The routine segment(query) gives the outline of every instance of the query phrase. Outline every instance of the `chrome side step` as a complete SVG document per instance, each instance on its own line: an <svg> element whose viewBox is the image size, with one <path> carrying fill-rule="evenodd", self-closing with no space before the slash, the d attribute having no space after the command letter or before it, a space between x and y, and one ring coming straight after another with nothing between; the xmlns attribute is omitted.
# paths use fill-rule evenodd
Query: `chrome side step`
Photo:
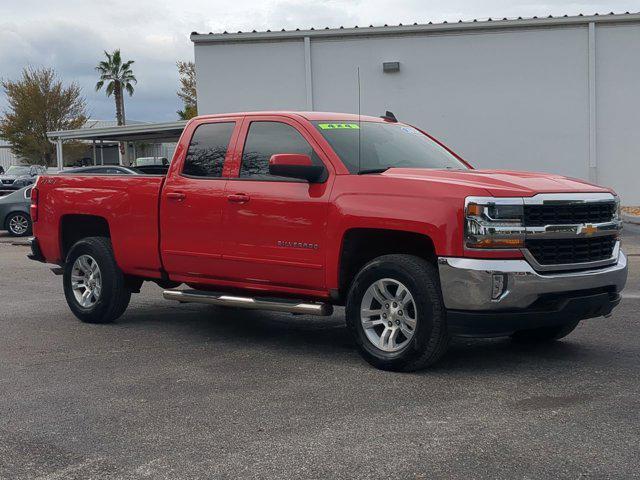
<svg viewBox="0 0 640 480"><path fill-rule="evenodd" d="M292 300L282 299L282 300L245 297L195 290L164 290L163 297L168 300L173 300L185 303L200 303L261 310L265 310L301 314L323 316L330 316L333 312L333 305L326 303L303 303Z"/></svg>

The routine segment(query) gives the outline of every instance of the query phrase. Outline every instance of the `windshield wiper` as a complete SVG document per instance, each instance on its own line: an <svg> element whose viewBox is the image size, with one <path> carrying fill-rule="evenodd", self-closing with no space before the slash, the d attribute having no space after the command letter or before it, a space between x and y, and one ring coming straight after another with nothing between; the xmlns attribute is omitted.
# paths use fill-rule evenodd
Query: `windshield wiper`
<svg viewBox="0 0 640 480"><path fill-rule="evenodd" d="M364 169L359 171L358 174L360 175L365 174L369 174L382 173L386 171L392 167L382 167L384 168L368 169Z"/></svg>

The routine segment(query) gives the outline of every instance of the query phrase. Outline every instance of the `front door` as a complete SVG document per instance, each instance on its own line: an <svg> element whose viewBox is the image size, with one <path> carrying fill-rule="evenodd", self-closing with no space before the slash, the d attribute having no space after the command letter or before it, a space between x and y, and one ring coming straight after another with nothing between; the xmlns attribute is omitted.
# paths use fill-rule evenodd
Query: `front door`
<svg viewBox="0 0 640 480"><path fill-rule="evenodd" d="M237 150L243 150L235 171L236 178L229 178L226 188L227 198L223 222L227 240L224 256L225 269L234 280L257 285L321 290L325 288L326 225L328 212L328 202L333 175L333 168L313 139L297 122L279 117L246 117L238 143ZM269 175L268 167L270 156L282 153L299 153L309 155L313 161L324 165L328 170L327 180L322 183L309 183L305 181Z"/></svg>
<svg viewBox="0 0 640 480"><path fill-rule="evenodd" d="M241 118L229 118L213 122L201 123L195 127L183 161L178 157L174 161L180 163L172 167L162 192L160 215L161 221L161 251L164 267L172 280L189 281L219 278L223 244L222 218L223 210L227 203L225 192L226 176L223 172L227 157L232 156L233 144L240 128Z"/></svg>

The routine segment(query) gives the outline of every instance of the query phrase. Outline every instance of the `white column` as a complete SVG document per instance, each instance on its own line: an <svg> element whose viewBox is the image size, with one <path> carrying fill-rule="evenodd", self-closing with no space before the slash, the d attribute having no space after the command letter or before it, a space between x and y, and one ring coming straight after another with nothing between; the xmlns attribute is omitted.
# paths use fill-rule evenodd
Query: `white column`
<svg viewBox="0 0 640 480"><path fill-rule="evenodd" d="M104 145L103 140L100 140L100 151L101 165L104 165Z"/></svg>
<svg viewBox="0 0 640 480"><path fill-rule="evenodd" d="M57 165L58 171L62 171L64 167L63 154L63 146L62 141L63 140L59 139L56 142L56 149Z"/></svg>
<svg viewBox="0 0 640 480"><path fill-rule="evenodd" d="M306 104L308 110L311 111L313 110L313 94L312 81L311 60L310 37L304 37L304 49L305 71Z"/></svg>
<svg viewBox="0 0 640 480"><path fill-rule="evenodd" d="M589 180L595 183L598 181L597 160L597 128L596 105L596 53L595 30L595 22L590 22L588 28L588 81L589 105Z"/></svg>
<svg viewBox="0 0 640 480"><path fill-rule="evenodd" d="M96 140L92 140L93 156L93 164L94 166L97 165L96 145Z"/></svg>
<svg viewBox="0 0 640 480"><path fill-rule="evenodd" d="M124 149L125 150L125 154L126 156L126 143L124 142L119 142L117 146L118 146L118 150L117 148L118 154L118 163L120 166L124 165L123 160L123 156L122 149Z"/></svg>

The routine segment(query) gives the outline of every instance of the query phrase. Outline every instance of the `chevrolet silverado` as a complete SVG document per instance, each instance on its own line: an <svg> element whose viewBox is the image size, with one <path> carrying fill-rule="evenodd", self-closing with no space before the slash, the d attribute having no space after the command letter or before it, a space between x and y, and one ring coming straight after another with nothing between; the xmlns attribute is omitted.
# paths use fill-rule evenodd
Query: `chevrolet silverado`
<svg viewBox="0 0 640 480"><path fill-rule="evenodd" d="M626 258L620 248L619 199L612 190L579 180L551 174L476 169L430 135L387 114L381 118L337 113L301 112L254 112L196 117L185 127L166 176L81 174L41 176L32 192L31 216L33 221L32 259L59 265L54 270L63 273L64 292L71 311L83 322L102 323L116 321L145 280L158 283L169 300L317 315L331 315L334 305L344 305L347 326L364 358L377 368L410 371L430 366L444 354L451 336L509 336L516 342L548 342L568 335L584 319L609 315L618 302L627 277Z"/></svg>

